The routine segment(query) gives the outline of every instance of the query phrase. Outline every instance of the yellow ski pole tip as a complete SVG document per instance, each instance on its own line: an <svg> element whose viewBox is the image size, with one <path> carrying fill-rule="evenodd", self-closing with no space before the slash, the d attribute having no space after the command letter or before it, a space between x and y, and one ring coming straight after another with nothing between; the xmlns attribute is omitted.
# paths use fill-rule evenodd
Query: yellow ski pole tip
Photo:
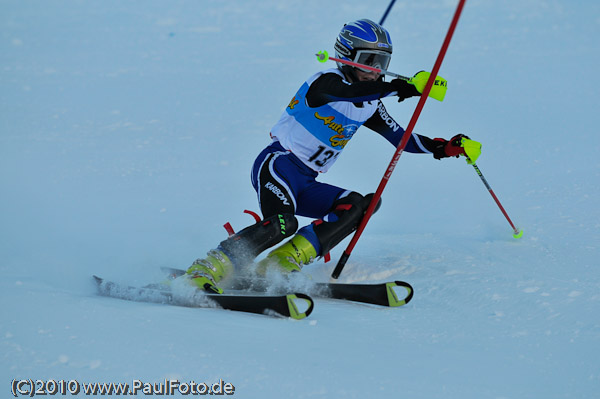
<svg viewBox="0 0 600 399"><path fill-rule="evenodd" d="M517 232L513 234L513 237L516 239L518 239L522 237L523 235L523 230L521 229L522 230L517 230Z"/></svg>
<svg viewBox="0 0 600 399"><path fill-rule="evenodd" d="M326 51L319 51L316 55L318 59L318 61L322 63L326 62L329 58L328 52Z"/></svg>

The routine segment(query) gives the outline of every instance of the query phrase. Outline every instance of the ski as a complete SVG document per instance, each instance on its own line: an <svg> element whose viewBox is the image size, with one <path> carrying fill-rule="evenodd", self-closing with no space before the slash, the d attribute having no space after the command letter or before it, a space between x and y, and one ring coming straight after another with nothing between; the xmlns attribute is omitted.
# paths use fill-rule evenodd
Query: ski
<svg viewBox="0 0 600 399"><path fill-rule="evenodd" d="M392 281L383 283L368 284L326 283L316 283L312 284L308 292L311 296L317 297L358 302L391 307L397 307L402 306L410 302L413 297L414 289L409 283L401 281ZM237 290L243 290L251 292L265 292L269 287L269 281L259 278L248 278L242 277L234 280L230 288ZM168 274L172 279L185 274L185 270L164 267L161 269ZM396 287L402 288L406 291L406 295L399 297L397 293Z"/></svg>
<svg viewBox="0 0 600 399"><path fill-rule="evenodd" d="M178 296L169 289L156 286L138 287L128 286L106 280L94 275L93 278L97 286L98 295L133 301L157 303L196 308L213 308L218 307L228 310L286 317L300 320L310 315L314 307L314 303L311 297L303 293L286 294L274 296L268 295L240 295L214 294L199 292L184 296ZM302 311L300 305L306 305L306 310Z"/></svg>
<svg viewBox="0 0 600 399"><path fill-rule="evenodd" d="M316 296L336 299L340 299L391 307L398 307L407 304L412 299L414 291L411 285L402 281L394 281L385 283L371 284L356 284L334 283L315 283L317 291L310 293ZM406 296L399 298L397 293L394 287L403 287L406 291Z"/></svg>

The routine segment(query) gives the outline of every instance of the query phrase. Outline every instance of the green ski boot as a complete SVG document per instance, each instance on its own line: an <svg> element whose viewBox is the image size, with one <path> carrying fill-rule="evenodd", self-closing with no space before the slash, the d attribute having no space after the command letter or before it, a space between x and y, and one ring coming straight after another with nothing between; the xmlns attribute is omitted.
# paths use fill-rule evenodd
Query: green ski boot
<svg viewBox="0 0 600 399"><path fill-rule="evenodd" d="M197 259L187 271L186 275L190 282L198 288L208 292L221 294L224 291L216 284L229 275L233 269L233 265L229 258L220 250L210 250L205 259Z"/></svg>
<svg viewBox="0 0 600 399"><path fill-rule="evenodd" d="M302 235L296 234L292 239L271 251L266 258L259 262L257 268L257 273L264 276L268 269L276 268L285 273L300 271L304 265L310 264L317 256L314 246Z"/></svg>

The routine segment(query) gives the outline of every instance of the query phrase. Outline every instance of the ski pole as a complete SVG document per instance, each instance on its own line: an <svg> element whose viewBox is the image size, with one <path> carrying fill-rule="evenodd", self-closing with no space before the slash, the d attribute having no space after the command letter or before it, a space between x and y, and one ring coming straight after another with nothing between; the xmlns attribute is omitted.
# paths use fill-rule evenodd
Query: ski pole
<svg viewBox="0 0 600 399"><path fill-rule="evenodd" d="M388 6L386 10L379 23L379 25L383 25L384 22L392 8L396 0L392 0Z"/></svg>
<svg viewBox="0 0 600 399"><path fill-rule="evenodd" d="M523 230L518 230L513 223L504 208L501 204L494 192L478 167L475 162L472 162L467 158L469 164L471 164L496 203L505 217L509 223L513 230L513 238L521 238L523 234Z"/></svg>
<svg viewBox="0 0 600 399"><path fill-rule="evenodd" d="M383 177L358 227L349 244L339 260L332 274L332 278L337 279L340 275L365 227L371 217L385 187L410 137L433 85L450 42L466 0L460 0L443 43L434 65L433 69L405 132Z"/></svg>
<svg viewBox="0 0 600 399"><path fill-rule="evenodd" d="M321 51L316 54L319 62L325 62L329 60L346 64L352 66L372 71L381 74L389 75L390 76L408 81L410 80L410 78L387 70L354 62L352 61L342 59L329 56L327 51Z"/></svg>
<svg viewBox="0 0 600 399"><path fill-rule="evenodd" d="M427 72L423 71L418 72L413 78L411 78L383 69L338 58L330 57L327 51L319 51L316 55L319 62L323 63L329 60L342 63L348 65L382 74L387 75L404 80L414 85L421 94L425 86L428 81L431 74ZM436 76L433 87L431 89L428 95L433 98L439 101L443 101L447 87L447 82L443 77Z"/></svg>

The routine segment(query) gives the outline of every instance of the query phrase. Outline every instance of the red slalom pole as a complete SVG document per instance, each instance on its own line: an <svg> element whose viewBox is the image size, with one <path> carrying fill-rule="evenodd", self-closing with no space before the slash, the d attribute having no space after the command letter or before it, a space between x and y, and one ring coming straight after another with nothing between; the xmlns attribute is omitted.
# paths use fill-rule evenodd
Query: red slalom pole
<svg viewBox="0 0 600 399"><path fill-rule="evenodd" d="M460 0L452 20L446 36L434 65L433 69L426 85L406 130L382 179L355 233L346 249L340 258L331 276L335 279L339 277L356 244L372 215L386 185L394 170L411 135L429 94L436 78L456 27L466 0Z"/></svg>

